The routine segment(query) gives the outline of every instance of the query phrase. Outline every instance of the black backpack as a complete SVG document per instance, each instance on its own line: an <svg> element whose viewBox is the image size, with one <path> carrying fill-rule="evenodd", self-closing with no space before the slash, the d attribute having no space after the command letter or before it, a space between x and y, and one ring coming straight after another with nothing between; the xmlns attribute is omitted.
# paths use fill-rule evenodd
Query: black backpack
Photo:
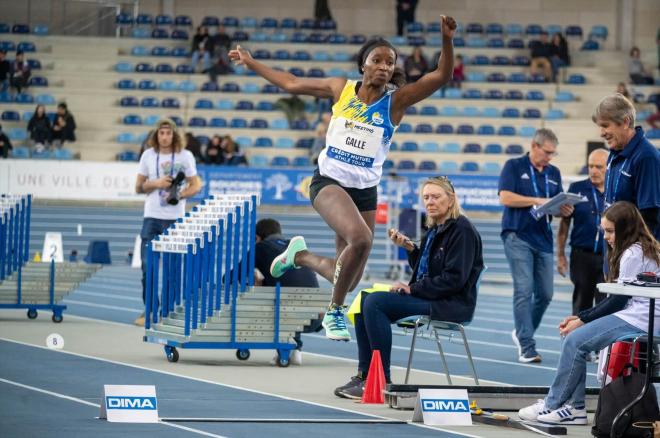
<svg viewBox="0 0 660 438"><path fill-rule="evenodd" d="M620 411L637 397L641 392L645 382L645 375L639 372L629 364L623 368L622 374L628 369L632 369L632 373L628 376L622 375L617 378L607 385L600 391L597 408L594 419L594 424L591 430L593 436L601 438L609 438L613 421ZM633 427L633 423L642 422L653 422L660 419L660 414L654 386L651 384L645 396L617 422L617 428L615 432L615 438L652 438L653 434L652 430Z"/></svg>

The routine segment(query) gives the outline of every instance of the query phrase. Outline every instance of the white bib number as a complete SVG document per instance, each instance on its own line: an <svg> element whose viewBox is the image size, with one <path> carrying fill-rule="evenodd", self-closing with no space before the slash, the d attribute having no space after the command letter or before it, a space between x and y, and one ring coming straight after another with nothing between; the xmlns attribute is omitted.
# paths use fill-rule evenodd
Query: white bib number
<svg viewBox="0 0 660 438"><path fill-rule="evenodd" d="M347 119L341 117L333 119L328 131L327 142L327 157L356 166L370 168L373 166L374 160L382 144L384 132L383 128Z"/></svg>

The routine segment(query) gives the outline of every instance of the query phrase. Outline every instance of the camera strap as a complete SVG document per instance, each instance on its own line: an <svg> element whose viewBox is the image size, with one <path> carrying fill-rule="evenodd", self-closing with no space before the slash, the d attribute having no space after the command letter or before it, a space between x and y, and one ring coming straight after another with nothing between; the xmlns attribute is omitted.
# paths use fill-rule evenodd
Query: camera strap
<svg viewBox="0 0 660 438"><path fill-rule="evenodd" d="M171 160L170 175L168 176L173 177L174 169L175 157L175 153L173 149ZM159 162L160 152L157 153L156 166L156 177L158 180L159 176Z"/></svg>

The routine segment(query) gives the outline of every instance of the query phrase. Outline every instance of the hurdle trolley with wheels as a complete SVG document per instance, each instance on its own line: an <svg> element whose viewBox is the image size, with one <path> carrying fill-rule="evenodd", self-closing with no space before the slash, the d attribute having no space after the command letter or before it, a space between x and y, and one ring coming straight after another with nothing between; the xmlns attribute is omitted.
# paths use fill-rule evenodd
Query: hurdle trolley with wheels
<svg viewBox="0 0 660 438"><path fill-rule="evenodd" d="M275 349L278 355L277 366L288 367L290 352L297 346L288 339L318 316L327 301L327 294L313 288L254 287L254 247L256 240L256 208L258 200L257 194L231 194L215 196L205 200L155 239L147 249L147 262L144 341L163 345L167 361L175 362L179 361L179 349L235 349L237 360L248 360L252 349Z"/></svg>

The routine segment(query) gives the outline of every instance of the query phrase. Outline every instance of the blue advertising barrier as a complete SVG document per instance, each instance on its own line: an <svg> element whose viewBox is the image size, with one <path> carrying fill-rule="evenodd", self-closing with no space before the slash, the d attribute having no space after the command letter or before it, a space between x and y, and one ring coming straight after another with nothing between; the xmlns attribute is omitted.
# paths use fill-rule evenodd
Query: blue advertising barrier
<svg viewBox="0 0 660 438"><path fill-rule="evenodd" d="M268 205L309 206L308 191L314 168L304 168L300 169L286 168L281 169L265 168L214 166L198 166L198 172L204 183L204 187L198 195L197 201L215 194L257 191L261 196L261 203ZM497 193L498 175L475 175L457 174L448 176L455 188L463 209L472 211L476 210L498 212L502 210ZM399 184L403 184L402 193L402 207L411 207L417 202L419 195L419 184L428 177L438 176L438 173L428 172L401 172L396 174ZM390 177L384 176L378 188L379 196L391 192L388 187L391 182Z"/></svg>

